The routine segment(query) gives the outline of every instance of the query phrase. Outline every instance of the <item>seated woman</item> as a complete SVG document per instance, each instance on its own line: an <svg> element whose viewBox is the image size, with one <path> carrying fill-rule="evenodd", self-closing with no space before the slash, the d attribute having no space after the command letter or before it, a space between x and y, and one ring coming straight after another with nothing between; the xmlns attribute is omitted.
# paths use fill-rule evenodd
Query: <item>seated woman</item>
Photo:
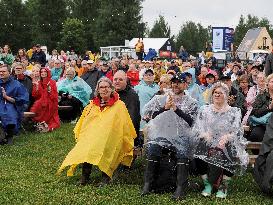
<svg viewBox="0 0 273 205"><path fill-rule="evenodd" d="M74 75L76 75L75 69L73 67L69 67L66 71L65 79L62 80L57 83L57 87L59 95L61 99L59 103L60 106L72 106L72 110L60 110L59 112L59 116L62 121L68 121L75 120L81 113L84 107L89 103L90 95L92 91L91 87L82 79Z"/></svg>
<svg viewBox="0 0 273 205"><path fill-rule="evenodd" d="M218 190L215 197L222 198L226 198L228 185L232 176L237 173L239 174L247 167L248 161L248 156L245 150L246 141L243 137L243 132L241 122L241 113L239 108L229 106L227 100L228 102L229 89L224 83L216 83L212 89L212 104L201 107L195 123L193 127L193 132L196 134L194 138L196 147L194 153L195 158L199 159L196 164L203 180L205 188L202 192L202 196L211 196L213 185L216 184Z"/></svg>
<svg viewBox="0 0 273 205"><path fill-rule="evenodd" d="M82 176L80 182L81 185L86 185L90 176L92 165L96 165L103 173L105 183L109 182L109 177L112 178L113 173L117 168L120 163L126 166L130 166L133 158L134 138L137 136L132 122L128 112L124 103L119 99L118 95L115 91L111 81L107 78L103 77L98 82L96 87L95 98L85 108L81 116L74 129L76 144L66 157L58 171L59 174L65 167L69 166L70 168L66 174L71 177L74 173L76 168L79 164L83 164L82 169Z"/></svg>
<svg viewBox="0 0 273 205"><path fill-rule="evenodd" d="M253 104L253 109L251 113L250 119L251 131L250 135L248 139L250 141L262 142L265 131L267 122L273 110L273 74L272 74L267 77L267 91L260 92L257 96Z"/></svg>
<svg viewBox="0 0 273 205"><path fill-rule="evenodd" d="M30 110L32 112L36 113L36 115L33 119L33 121L38 123L38 130L42 132L52 131L52 130L60 127L60 122L58 112L58 95L57 91L56 82L53 80L51 80L51 74L49 69L45 68L41 68L40 71L41 80L39 81L34 82L33 85L32 95L35 101L33 105Z"/></svg>
<svg viewBox="0 0 273 205"><path fill-rule="evenodd" d="M245 100L247 111L242 121L243 126L248 124L248 120L253 108L253 106L252 106L255 100L257 95L260 93L264 92L264 91L266 88L265 76L263 72L259 72L257 76L257 85L255 85L249 88L247 95L245 99Z"/></svg>

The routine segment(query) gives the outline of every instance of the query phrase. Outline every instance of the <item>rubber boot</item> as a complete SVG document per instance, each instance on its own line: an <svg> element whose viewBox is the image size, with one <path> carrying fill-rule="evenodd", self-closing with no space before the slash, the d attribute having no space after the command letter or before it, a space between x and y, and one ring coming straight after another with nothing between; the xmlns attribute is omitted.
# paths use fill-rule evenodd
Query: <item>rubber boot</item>
<svg viewBox="0 0 273 205"><path fill-rule="evenodd" d="M13 143L13 138L15 125L7 125L6 132L7 133L6 136L6 141L8 145L12 145Z"/></svg>
<svg viewBox="0 0 273 205"><path fill-rule="evenodd" d="M223 178L223 179L220 185L216 194L217 199L218 198L224 199L228 196L227 195L228 186L231 180L231 178L224 175Z"/></svg>
<svg viewBox="0 0 273 205"><path fill-rule="evenodd" d="M144 184L141 195L143 196L149 194L151 190L154 179L155 171L159 163L158 159L155 157L151 158L147 160L147 163L144 176Z"/></svg>
<svg viewBox="0 0 273 205"><path fill-rule="evenodd" d="M211 195L212 191L212 187L213 188L211 184L210 184L208 180L208 176L207 175L203 175L201 176L203 180L203 182L205 187L201 194L206 197Z"/></svg>
<svg viewBox="0 0 273 205"><path fill-rule="evenodd" d="M187 159L179 159L177 163L177 185L176 190L173 196L173 199L177 200L181 200L185 199L186 193L187 187L188 189L188 185L189 167L189 160Z"/></svg>
<svg viewBox="0 0 273 205"><path fill-rule="evenodd" d="M84 164L83 162L82 169L82 175L80 181L80 185L85 186L88 182L89 181L91 172L92 166L91 164L85 162Z"/></svg>

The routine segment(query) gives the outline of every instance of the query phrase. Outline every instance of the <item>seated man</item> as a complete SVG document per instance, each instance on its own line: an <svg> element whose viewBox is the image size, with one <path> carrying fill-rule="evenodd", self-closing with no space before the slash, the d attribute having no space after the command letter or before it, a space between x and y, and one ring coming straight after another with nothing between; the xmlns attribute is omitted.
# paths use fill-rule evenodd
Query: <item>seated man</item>
<svg viewBox="0 0 273 205"><path fill-rule="evenodd" d="M7 64L0 66L0 84L1 88L0 103L0 119L3 127L6 133L5 139L1 140L0 144L13 144L13 135L17 132L20 127L21 119L22 119L23 111L27 108L29 100L29 96L28 92L24 86L16 80L13 79L10 75L10 70Z"/></svg>
<svg viewBox="0 0 273 205"><path fill-rule="evenodd" d="M14 74L15 79L19 81L20 83L24 85L24 86L27 90L30 98L29 100L29 104L28 109L30 108L31 102L33 102L33 100L31 96L32 94L32 81L30 77L24 74L25 69L23 64L18 62L13 64Z"/></svg>
<svg viewBox="0 0 273 205"><path fill-rule="evenodd" d="M263 193L268 194L272 196L273 188L273 159L273 134L272 136L273 130L273 115L271 115L271 116L267 125L266 124L266 129L265 133L260 150L259 156L256 160L254 168L253 176L256 182Z"/></svg>
<svg viewBox="0 0 273 205"><path fill-rule="evenodd" d="M115 73L115 74L113 78L113 84L115 88L119 95L120 99L121 100L125 103L126 107L127 108L132 121L138 137L135 140L135 141L134 145L137 146L142 144L140 139L139 138L139 132L141 116L140 115L140 103L139 98L137 94L132 87L129 86L127 82L127 77L125 72L121 70L120 70Z"/></svg>
<svg viewBox="0 0 273 205"><path fill-rule="evenodd" d="M177 166L176 190L173 196L174 199L184 199L186 190L188 184L189 162L191 142L190 144L191 128L193 121L196 116L197 110L198 108L196 100L185 94L185 91L187 87L186 76L187 75L179 73L172 78L172 91L162 95L157 95L144 106L144 118L151 120L147 126L147 147L148 163L146 167L144 178L145 182L142 193L144 195L149 193L154 187L153 183L155 179L155 173L158 168L159 161L161 159L163 147L176 152Z"/></svg>

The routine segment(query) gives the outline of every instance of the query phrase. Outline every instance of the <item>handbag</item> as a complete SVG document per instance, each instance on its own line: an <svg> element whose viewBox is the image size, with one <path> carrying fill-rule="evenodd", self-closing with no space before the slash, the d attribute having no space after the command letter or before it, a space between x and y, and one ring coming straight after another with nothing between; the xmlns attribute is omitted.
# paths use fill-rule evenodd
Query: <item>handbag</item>
<svg viewBox="0 0 273 205"><path fill-rule="evenodd" d="M34 127L36 127L36 131L42 133L48 132L49 130L47 123L45 121L41 122L37 123L38 124Z"/></svg>

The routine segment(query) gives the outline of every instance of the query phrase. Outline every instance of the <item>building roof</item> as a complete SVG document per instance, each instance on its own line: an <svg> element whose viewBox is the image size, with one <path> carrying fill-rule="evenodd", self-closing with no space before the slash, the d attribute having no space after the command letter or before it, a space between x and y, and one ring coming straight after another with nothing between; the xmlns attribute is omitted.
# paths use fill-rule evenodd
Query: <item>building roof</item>
<svg viewBox="0 0 273 205"><path fill-rule="evenodd" d="M257 28L249 29L239 46L237 50L239 52L250 52L248 51L252 50L252 48L254 44L259 36L262 30L263 29L265 28L261 27Z"/></svg>

